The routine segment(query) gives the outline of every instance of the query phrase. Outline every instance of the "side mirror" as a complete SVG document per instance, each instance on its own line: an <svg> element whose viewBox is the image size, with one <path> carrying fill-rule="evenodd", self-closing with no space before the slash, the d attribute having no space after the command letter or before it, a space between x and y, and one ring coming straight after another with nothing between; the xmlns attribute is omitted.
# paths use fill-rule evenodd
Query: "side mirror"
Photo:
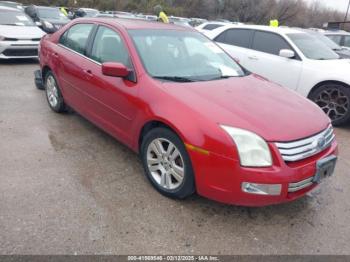
<svg viewBox="0 0 350 262"><path fill-rule="evenodd" d="M281 51L280 49L279 56L290 59L295 57L295 52L289 49L282 49Z"/></svg>
<svg viewBox="0 0 350 262"><path fill-rule="evenodd" d="M129 75L130 72L126 66L120 63L112 62L107 62L102 64L102 73L107 76L109 76L125 78Z"/></svg>

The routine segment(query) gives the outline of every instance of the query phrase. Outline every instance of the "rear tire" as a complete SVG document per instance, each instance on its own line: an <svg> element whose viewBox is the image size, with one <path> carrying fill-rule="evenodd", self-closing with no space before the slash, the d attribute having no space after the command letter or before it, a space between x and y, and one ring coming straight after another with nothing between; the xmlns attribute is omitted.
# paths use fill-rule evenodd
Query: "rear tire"
<svg viewBox="0 0 350 262"><path fill-rule="evenodd" d="M194 173L192 167L191 161L187 152L184 144L176 134L167 128L155 128L145 135L141 147L141 156L144 169L147 177L155 189L166 197L177 199L183 199L192 195L195 191Z"/></svg>
<svg viewBox="0 0 350 262"><path fill-rule="evenodd" d="M330 83L318 87L317 89L313 91L309 97L312 101L316 103L329 117L331 119L334 126L339 126L348 123L350 120L350 88L340 84L334 83Z"/></svg>
<svg viewBox="0 0 350 262"><path fill-rule="evenodd" d="M54 112L58 113L62 113L67 111L67 107L65 103L59 87L55 77L51 71L48 71L45 77L45 88L46 96L49 106Z"/></svg>

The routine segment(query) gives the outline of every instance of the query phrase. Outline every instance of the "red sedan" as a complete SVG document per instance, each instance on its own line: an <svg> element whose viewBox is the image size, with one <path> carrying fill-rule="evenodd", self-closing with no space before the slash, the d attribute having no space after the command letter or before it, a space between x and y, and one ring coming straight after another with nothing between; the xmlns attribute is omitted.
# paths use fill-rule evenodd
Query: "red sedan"
<svg viewBox="0 0 350 262"><path fill-rule="evenodd" d="M40 47L40 66L49 106L56 112L61 113L71 108L140 154L146 175L153 186L163 195L174 198L185 198L196 192L200 195L225 203L249 206L262 206L290 201L305 195L327 177L333 174L337 158L337 145L330 120L317 106L297 94L245 70L220 48L201 34L192 29L159 23L124 19L77 19L57 32L42 39Z"/></svg>

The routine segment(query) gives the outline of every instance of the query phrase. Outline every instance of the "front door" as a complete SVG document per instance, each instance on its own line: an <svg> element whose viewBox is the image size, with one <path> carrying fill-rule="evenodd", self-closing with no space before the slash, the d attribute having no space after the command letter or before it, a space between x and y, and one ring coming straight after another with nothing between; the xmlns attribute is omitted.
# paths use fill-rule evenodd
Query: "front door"
<svg viewBox="0 0 350 262"><path fill-rule="evenodd" d="M115 30L105 26L99 26L96 33L92 46L88 52L89 62L85 64L83 70L87 79L84 88L86 98L93 105L93 109L89 113L93 115L94 122L113 135L125 143L129 143L131 139L130 134L130 129L134 118L137 113L137 85L134 76L131 76L130 80L116 77L106 76L102 74L102 64L106 62L117 62L125 65L135 74L132 62L127 49L120 34Z"/></svg>
<svg viewBox="0 0 350 262"><path fill-rule="evenodd" d="M295 90L297 89L302 70L302 62L296 54L296 57L291 59L279 56L280 49L289 49L294 51L284 38L278 34L261 31L256 31L254 35L251 50L248 51L247 59L245 62L246 67L251 71L285 87Z"/></svg>

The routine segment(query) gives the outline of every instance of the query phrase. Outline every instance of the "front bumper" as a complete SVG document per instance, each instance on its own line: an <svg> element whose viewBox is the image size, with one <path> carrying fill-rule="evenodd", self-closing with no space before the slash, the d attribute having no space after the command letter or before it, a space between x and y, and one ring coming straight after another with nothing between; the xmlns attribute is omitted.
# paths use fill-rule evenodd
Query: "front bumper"
<svg viewBox="0 0 350 262"><path fill-rule="evenodd" d="M17 41L1 41L0 44L0 59L28 59L37 58L38 56L38 47L39 43L38 41L24 40L19 40Z"/></svg>
<svg viewBox="0 0 350 262"><path fill-rule="evenodd" d="M192 161L195 174L196 184L198 194L217 201L229 204L244 206L264 206L293 201L303 196L318 185L315 179L317 171L317 162L322 159L338 154L337 145L335 140L329 148L314 156L308 158L304 160L292 163L286 163L281 157L277 148L273 143L269 145L273 156L274 166L267 168L247 168L241 167L239 162L229 158L212 153L205 155L199 152L191 151L189 153ZM274 195L254 194L244 192L243 187L246 182L254 184L271 185L281 185L280 193Z"/></svg>

